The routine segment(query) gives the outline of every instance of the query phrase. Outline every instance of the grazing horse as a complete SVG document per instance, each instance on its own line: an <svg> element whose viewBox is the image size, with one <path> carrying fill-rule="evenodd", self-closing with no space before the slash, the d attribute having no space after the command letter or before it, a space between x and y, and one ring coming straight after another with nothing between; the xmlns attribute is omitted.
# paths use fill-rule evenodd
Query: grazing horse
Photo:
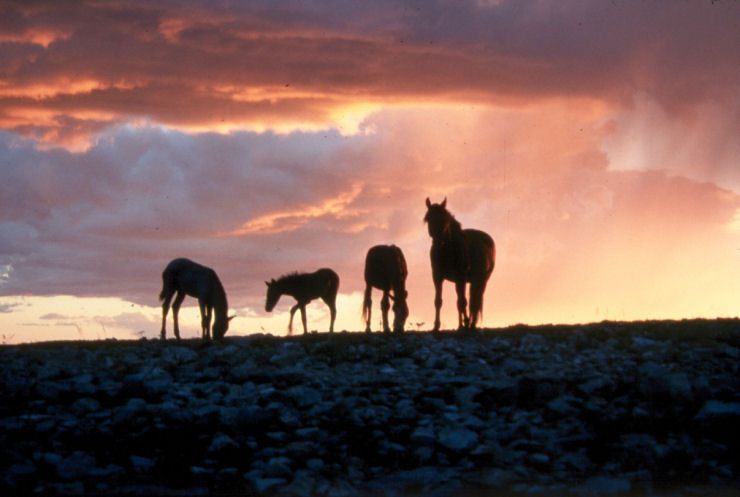
<svg viewBox="0 0 740 497"><path fill-rule="evenodd" d="M202 337L205 341L210 339L210 329L212 314L216 314L213 326L213 338L219 340L223 337L228 329L229 321L235 316L227 317L228 306L225 291L216 273L211 269L184 258L179 258L171 261L162 273L163 285L159 298L162 302L162 317L161 340L165 339L165 333L166 318L172 296L177 293L172 305L175 337L179 340L178 314L180 306L187 294L198 299L201 315Z"/></svg>
<svg viewBox="0 0 740 497"><path fill-rule="evenodd" d="M295 298L298 303L290 309L290 319L288 329L289 334L292 334L292 324L295 311L300 308L304 334L307 333L306 311L305 307L313 299L320 298L327 304L331 313L331 319L329 332L332 333L336 316L336 299L339 283L339 277L332 269L322 268L313 273L294 273L280 277L277 281L273 278L270 282L266 282L267 288L265 311L271 312L282 295L289 295Z"/></svg>
<svg viewBox="0 0 740 497"><path fill-rule="evenodd" d="M405 284L408 272L406 262L402 250L394 245L377 245L369 249L366 256L364 277L366 284L363 305L363 317L366 321L366 332L371 333L371 309L372 303L371 298L372 286L383 291L381 304L383 327L384 332L390 332L388 321L388 311L390 307L389 299L393 298L394 326L394 332L403 333L405 321L409 314Z"/></svg>
<svg viewBox="0 0 740 497"><path fill-rule="evenodd" d="M428 231L432 241L430 255L435 291L435 314L434 331L438 331L440 326L440 310L442 303L442 284L445 279L454 282L456 287L459 329L475 329L478 318L482 313L483 297L487 282L494 268L495 262L495 245L493 239L485 232L472 229L462 229L460 224L446 208L446 197L441 204L432 204L428 197L426 201L427 211L424 220L428 225ZM466 311L465 284L470 282L470 315Z"/></svg>

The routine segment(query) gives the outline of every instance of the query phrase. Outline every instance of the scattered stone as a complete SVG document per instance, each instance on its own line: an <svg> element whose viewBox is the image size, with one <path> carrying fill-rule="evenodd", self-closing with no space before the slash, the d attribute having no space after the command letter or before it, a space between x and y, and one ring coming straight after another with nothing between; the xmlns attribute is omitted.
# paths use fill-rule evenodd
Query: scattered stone
<svg viewBox="0 0 740 497"><path fill-rule="evenodd" d="M626 495L636 491L654 497L653 488L675 480L685 488L735 488L740 440L734 434L740 420L740 351L740 321L695 322L671 324L685 331L668 340L666 325L605 323L569 329L483 331L477 334L337 334L282 339L268 336L236 337L206 346L153 341L10 347L0 347L0 461L0 496L25 494L335 496L475 495L481 489L504 495Z"/></svg>

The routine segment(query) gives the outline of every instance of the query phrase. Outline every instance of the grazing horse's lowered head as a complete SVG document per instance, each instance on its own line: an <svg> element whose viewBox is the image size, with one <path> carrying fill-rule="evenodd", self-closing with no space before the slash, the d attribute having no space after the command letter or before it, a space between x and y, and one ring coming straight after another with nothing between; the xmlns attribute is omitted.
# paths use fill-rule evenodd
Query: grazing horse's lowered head
<svg viewBox="0 0 740 497"><path fill-rule="evenodd" d="M366 254L364 277L366 285L363 303L363 315L366 325L366 332L370 332L372 302L371 297L372 287L377 288L383 291L381 303L383 332L389 332L388 312L391 307L390 300L393 300L394 323L393 330L398 333L403 332L405 323L409 313L407 302L406 279L408 274L407 265L403 253L400 248L394 245L376 245L368 250L367 256Z"/></svg>
<svg viewBox="0 0 740 497"><path fill-rule="evenodd" d="M235 316L227 317L228 306L225 291L216 273L211 269L184 258L179 258L171 261L162 273L163 287L159 297L162 302L162 316L161 339L165 340L165 333L166 317L172 297L176 297L172 304L175 336L180 340L178 317L179 307L187 294L198 299L201 315L201 327L202 337L205 341L211 338L211 319L214 318L212 331L214 339L220 340L228 330L229 322Z"/></svg>

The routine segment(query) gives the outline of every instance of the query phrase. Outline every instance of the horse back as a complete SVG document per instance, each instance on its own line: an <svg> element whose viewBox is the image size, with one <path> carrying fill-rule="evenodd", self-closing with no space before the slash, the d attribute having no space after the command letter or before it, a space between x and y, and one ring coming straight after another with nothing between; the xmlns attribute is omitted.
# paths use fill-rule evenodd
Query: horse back
<svg viewBox="0 0 740 497"><path fill-rule="evenodd" d="M317 286L322 289L325 288L332 292L336 294L339 284L339 277L336 272L329 268L322 268L313 273L315 279L319 282Z"/></svg>
<svg viewBox="0 0 740 497"><path fill-rule="evenodd" d="M163 278L165 285L169 285L177 291L196 298L203 299L212 300L214 292L220 291L223 292L223 288L216 274L212 269L185 258L179 258L170 262L163 272Z"/></svg>
<svg viewBox="0 0 740 497"><path fill-rule="evenodd" d="M365 282L369 285L384 290L389 290L393 288L403 289L408 272L406 262L403 253L400 248L394 245L379 245L371 248L368 252L366 257L365 272Z"/></svg>
<svg viewBox="0 0 740 497"><path fill-rule="evenodd" d="M470 277L479 276L484 276L487 280L495 266L495 244L491 236L482 231L474 229L462 229L463 238L466 246L466 252L469 258L470 272Z"/></svg>

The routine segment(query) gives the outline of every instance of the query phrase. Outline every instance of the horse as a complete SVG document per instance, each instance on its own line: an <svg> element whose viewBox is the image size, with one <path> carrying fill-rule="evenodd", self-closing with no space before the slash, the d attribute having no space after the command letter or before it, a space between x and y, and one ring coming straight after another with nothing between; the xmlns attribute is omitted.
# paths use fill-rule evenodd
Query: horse
<svg viewBox="0 0 740 497"><path fill-rule="evenodd" d="M312 299L321 298L330 309L331 317L329 333L332 333L336 316L336 299L339 283L339 277L334 271L328 268L322 268L312 273L292 273L281 277L277 280L273 279L269 282L265 281L267 288L265 311L271 312L282 295L289 295L295 298L298 303L290 309L290 319L287 331L292 335L292 324L295 311L300 309L304 333L307 335L306 306Z"/></svg>
<svg viewBox="0 0 740 497"><path fill-rule="evenodd" d="M200 308L202 339L210 340L210 330L212 314L216 314L213 326L213 339L220 340L228 330L229 322L235 316L227 317L228 306L225 291L215 271L185 258L178 258L171 261L162 273L163 287L159 297L162 302L162 316L161 339L165 340L166 317L173 294L177 293L172 305L175 337L179 340L178 314L180 306L186 295L197 298Z"/></svg>
<svg viewBox="0 0 740 497"><path fill-rule="evenodd" d="M483 296L488 280L495 267L495 245L493 239L485 232L473 229L462 229L460 224L446 208L446 197L441 204L432 204L428 197L426 200L427 212L424 219L428 226L428 232L432 240L430 255L435 293L435 319L433 331L439 331L440 323L440 310L442 303L442 284L445 279L454 282L456 287L459 329L475 329L479 316L482 316ZM466 311L465 284L470 283L470 315Z"/></svg>
<svg viewBox="0 0 740 497"><path fill-rule="evenodd" d="M369 249L366 256L364 275L366 286L364 296L362 315L366 322L366 332L370 334L371 310L372 303L371 298L372 287L378 288L384 292L381 302L383 329L386 333L390 332L388 321L388 311L390 307L389 298L393 299L394 324L393 326L394 332L400 333L404 332L404 325L409 313L407 302L407 293L405 284L408 272L406 262L402 250L394 245L376 245Z"/></svg>

